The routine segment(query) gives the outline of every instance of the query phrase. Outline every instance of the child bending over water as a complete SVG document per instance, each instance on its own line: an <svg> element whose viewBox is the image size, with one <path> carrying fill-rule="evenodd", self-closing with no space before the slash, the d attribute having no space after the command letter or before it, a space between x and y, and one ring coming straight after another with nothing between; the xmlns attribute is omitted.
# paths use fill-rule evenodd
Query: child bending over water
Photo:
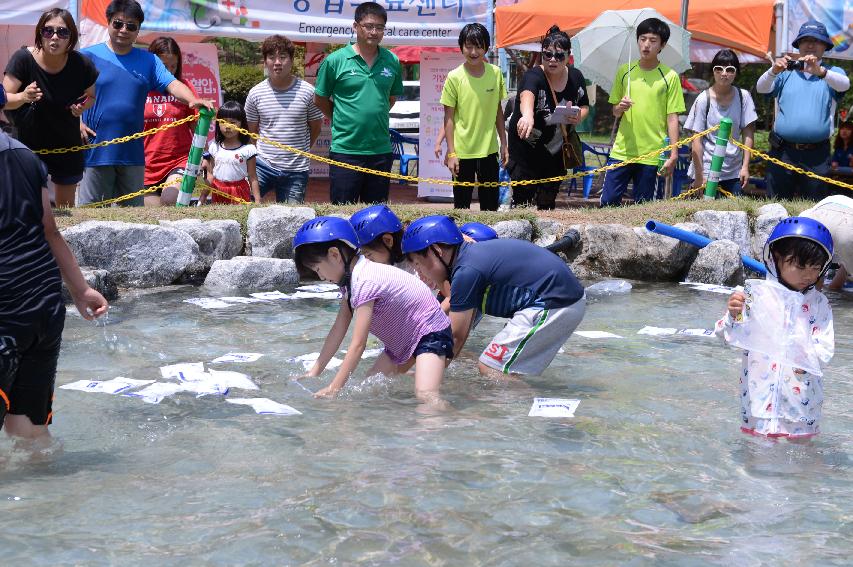
<svg viewBox="0 0 853 567"><path fill-rule="evenodd" d="M303 224L294 238L295 262L301 274L313 272L322 279L340 285L343 296L337 317L325 341L318 358L306 377L318 377L340 346L354 317L355 327L343 363L329 385L315 393L315 397L331 397L340 390L357 366L365 349L369 332L383 342L385 348L368 373L400 374L415 364L415 393L419 400L438 408L446 406L439 394L446 361L453 357L453 344L449 318L444 314L429 288L413 275L391 266L375 263L358 254L356 233L349 221L334 217L319 217Z"/></svg>

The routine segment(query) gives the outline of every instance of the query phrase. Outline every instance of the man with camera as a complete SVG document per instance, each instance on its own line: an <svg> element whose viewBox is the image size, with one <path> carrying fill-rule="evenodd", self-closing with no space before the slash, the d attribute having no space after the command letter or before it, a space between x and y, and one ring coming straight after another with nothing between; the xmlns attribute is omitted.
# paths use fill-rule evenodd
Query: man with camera
<svg viewBox="0 0 853 567"><path fill-rule="evenodd" d="M825 52L833 47L825 26L816 20L809 20L802 25L792 45L799 50L799 59L786 55L777 59L772 66L759 79L756 86L757 92L771 95L777 99L777 108L773 130L770 134L770 156L823 176L829 175L831 152L829 140L837 102L850 87L849 79L841 68L824 65L821 60ZM808 197L819 201L828 192L824 183L773 164L768 164L766 176L768 196L779 198Z"/></svg>

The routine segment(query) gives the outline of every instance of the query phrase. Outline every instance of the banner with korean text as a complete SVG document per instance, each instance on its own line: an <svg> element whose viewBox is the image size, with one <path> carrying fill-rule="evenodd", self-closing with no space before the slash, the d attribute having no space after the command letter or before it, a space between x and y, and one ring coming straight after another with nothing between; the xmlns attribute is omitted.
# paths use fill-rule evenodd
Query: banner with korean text
<svg viewBox="0 0 853 567"><path fill-rule="evenodd" d="M167 32L175 34L196 34L237 37L256 41L273 34L282 34L292 40L301 42L348 43L353 37L354 11L361 2L357 0L141 0L141 4L145 13L143 32ZM459 32L466 23L485 22L491 17L489 0L377 0L389 12L383 43L390 45L424 45L447 46L457 45ZM82 16L103 26L107 23L102 9L103 0L82 0Z"/></svg>

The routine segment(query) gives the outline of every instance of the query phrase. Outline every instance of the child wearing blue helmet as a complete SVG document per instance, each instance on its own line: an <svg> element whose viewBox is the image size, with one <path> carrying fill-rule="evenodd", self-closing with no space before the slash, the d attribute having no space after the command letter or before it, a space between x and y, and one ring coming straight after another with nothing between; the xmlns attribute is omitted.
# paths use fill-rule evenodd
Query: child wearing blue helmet
<svg viewBox="0 0 853 567"><path fill-rule="evenodd" d="M329 385L315 393L316 397L331 397L340 390L357 366L365 349L369 332L383 342L384 350L370 370L370 375L380 372L389 376L404 372L415 364L415 392L418 399L436 408L446 406L439 396L446 360L453 357L452 337L449 320L433 296L430 289L415 276L395 267L373 262L358 254L358 237L349 221L335 217L319 217L305 222L294 237L294 260L301 274L314 273L322 279L340 285L343 297L337 317L325 341L317 360L307 376L318 377L341 345L353 318L355 325L344 361Z"/></svg>
<svg viewBox="0 0 853 567"><path fill-rule="evenodd" d="M455 355L459 353L467 339L475 312L479 309L485 314L509 319L504 328L492 339L479 358L479 372L489 375L525 374L537 375L543 372L582 319L585 311L584 289L566 264L558 256L529 242L515 239L496 239L474 243L463 242L462 233L448 216L428 216L413 222L404 232L402 249L419 272L433 281L450 281L450 318L453 334Z"/></svg>
<svg viewBox="0 0 853 567"><path fill-rule="evenodd" d="M368 207L357 212L351 216L350 221L358 237L358 245L362 253L368 260L384 264L396 264L403 260L401 245L403 230L402 222L387 205L380 204Z"/></svg>
<svg viewBox="0 0 853 567"><path fill-rule="evenodd" d="M805 329L806 341L812 340L817 364L824 369L834 354L833 316L828 300L816 287L828 269L833 253L832 238L827 228L819 222L805 217L791 217L781 221L773 230L764 247L764 262L768 269L767 279L778 283L799 295L791 316L779 317L787 325L802 318L801 327ZM742 432L771 437L806 437L818 433L823 397L822 372L804 370L771 355L753 350L744 350L741 378ZM744 292L736 291L729 297L726 315L716 323L715 333L726 342L736 344L740 325L756 311L755 303ZM785 328L761 328L759 334L766 333L770 343L787 344Z"/></svg>
<svg viewBox="0 0 853 567"><path fill-rule="evenodd" d="M489 226L478 222L470 222L461 226L460 230L464 236L467 236L476 242L479 242L496 239L499 237L497 232Z"/></svg>

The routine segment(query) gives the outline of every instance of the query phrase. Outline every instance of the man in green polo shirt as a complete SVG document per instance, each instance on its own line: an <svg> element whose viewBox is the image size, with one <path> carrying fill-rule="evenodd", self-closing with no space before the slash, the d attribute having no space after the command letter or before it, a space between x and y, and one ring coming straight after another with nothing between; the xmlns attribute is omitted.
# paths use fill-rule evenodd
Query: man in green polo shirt
<svg viewBox="0 0 853 567"><path fill-rule="evenodd" d="M332 141L329 156L332 160L380 171L390 171L393 159L389 133L389 112L396 96L402 94L402 70L398 58L388 50L379 46L384 33L387 16L385 8L374 2L365 2L357 6L354 25L357 41L330 54L320 66L315 86L315 104L332 122ZM388 202L389 178L363 173L339 166L329 165L330 197L333 204L360 202L369 203Z"/></svg>

